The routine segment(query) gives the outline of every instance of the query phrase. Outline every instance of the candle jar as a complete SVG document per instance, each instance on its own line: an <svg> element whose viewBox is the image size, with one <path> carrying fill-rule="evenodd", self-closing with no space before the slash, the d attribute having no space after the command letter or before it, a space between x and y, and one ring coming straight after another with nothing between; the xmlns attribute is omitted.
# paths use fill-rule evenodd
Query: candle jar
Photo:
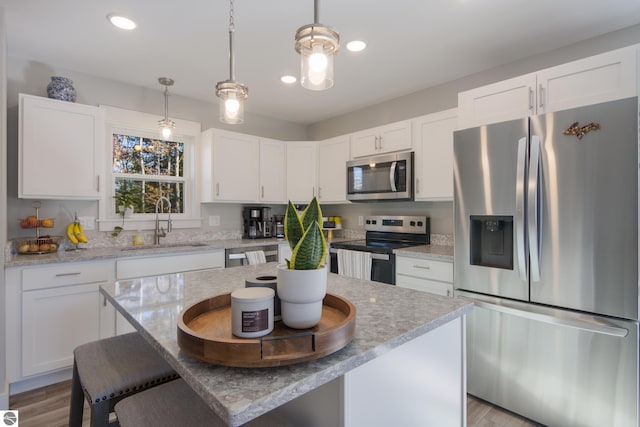
<svg viewBox="0 0 640 427"><path fill-rule="evenodd" d="M275 293L273 289L264 287L244 287L246 288L236 289L231 293L232 321L232 334L241 338L255 338L269 334L273 330L274 298Z"/></svg>

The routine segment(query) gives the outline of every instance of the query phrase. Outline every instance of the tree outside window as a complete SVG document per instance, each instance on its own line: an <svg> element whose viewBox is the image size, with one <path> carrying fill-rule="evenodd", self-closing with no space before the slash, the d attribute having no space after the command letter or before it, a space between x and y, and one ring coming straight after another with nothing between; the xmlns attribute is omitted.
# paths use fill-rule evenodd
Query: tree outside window
<svg viewBox="0 0 640 427"><path fill-rule="evenodd" d="M155 213L156 202L163 196L171 200L171 213L185 213L185 195L184 158L185 143L121 134L113 134L113 170L115 190L115 213L120 214L120 205L133 206L135 214Z"/></svg>

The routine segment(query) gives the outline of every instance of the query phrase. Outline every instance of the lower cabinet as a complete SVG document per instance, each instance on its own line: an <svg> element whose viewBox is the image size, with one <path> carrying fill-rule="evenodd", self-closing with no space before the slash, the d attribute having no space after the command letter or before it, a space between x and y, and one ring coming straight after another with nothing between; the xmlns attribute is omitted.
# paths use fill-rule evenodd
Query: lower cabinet
<svg viewBox="0 0 640 427"><path fill-rule="evenodd" d="M71 367L73 363L73 351L76 346L104 337L101 323L104 307L99 291L100 284L114 281L114 261L65 263L34 267L7 268L5 272L6 278L6 324L7 350L6 354L8 383L16 382L33 376Z"/></svg>
<svg viewBox="0 0 640 427"><path fill-rule="evenodd" d="M432 293L445 296L453 296L453 262L440 261L396 255L396 286Z"/></svg>
<svg viewBox="0 0 640 427"><path fill-rule="evenodd" d="M132 258L120 259L116 260L116 280L120 280L131 279L148 276L170 274L209 269L224 268L225 264L225 252L223 248L218 250L183 254L168 254L160 256L145 256ZM132 332L136 329L119 313L115 309L111 304L108 304L108 311L105 315L106 322L110 323L116 335Z"/></svg>

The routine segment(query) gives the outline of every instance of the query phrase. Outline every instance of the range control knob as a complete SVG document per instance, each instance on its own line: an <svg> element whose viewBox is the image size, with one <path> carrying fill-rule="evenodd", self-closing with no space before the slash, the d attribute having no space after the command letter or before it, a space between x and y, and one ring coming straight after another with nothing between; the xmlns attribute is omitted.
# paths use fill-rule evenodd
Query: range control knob
<svg viewBox="0 0 640 427"><path fill-rule="evenodd" d="M424 226L423 225L423 222L422 221L418 221L417 225L420 227Z"/></svg>
<svg viewBox="0 0 640 427"><path fill-rule="evenodd" d="M415 226L416 224L416 222L414 221L410 221L410 226Z"/></svg>

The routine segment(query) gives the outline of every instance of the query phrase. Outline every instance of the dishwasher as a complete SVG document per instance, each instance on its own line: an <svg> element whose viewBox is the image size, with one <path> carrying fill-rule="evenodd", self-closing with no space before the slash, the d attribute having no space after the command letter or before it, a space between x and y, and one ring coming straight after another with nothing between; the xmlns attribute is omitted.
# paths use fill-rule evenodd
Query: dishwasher
<svg viewBox="0 0 640 427"><path fill-rule="evenodd" d="M245 254L251 251L263 251L267 262L278 262L278 244L271 244L273 245L266 244L268 245L235 248L230 248L225 250L225 268L237 266L250 265Z"/></svg>

